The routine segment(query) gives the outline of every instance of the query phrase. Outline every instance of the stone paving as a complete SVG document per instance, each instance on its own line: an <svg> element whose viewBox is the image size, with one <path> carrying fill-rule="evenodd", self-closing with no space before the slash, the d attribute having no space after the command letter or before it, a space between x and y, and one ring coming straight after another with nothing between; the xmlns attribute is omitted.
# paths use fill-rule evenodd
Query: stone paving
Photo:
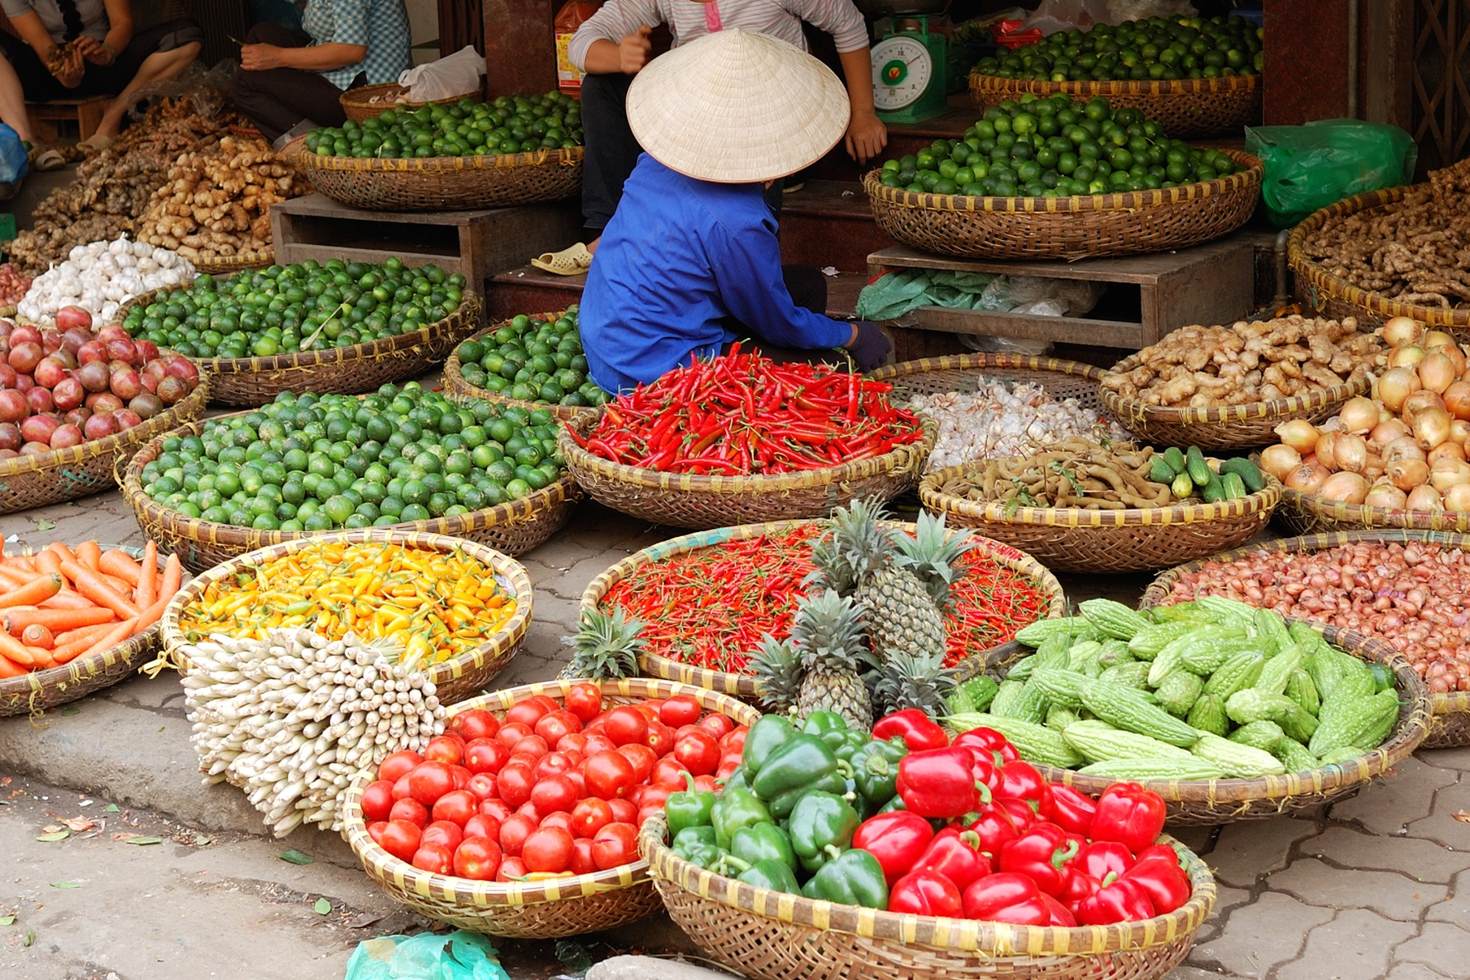
<svg viewBox="0 0 1470 980"><path fill-rule="evenodd" d="M36 723L24 718L0 720L0 779L15 773L124 804L128 821L179 828L166 855L173 877L153 882L158 866L137 861L137 849L101 837L58 844L34 842L43 822L66 810L23 805L22 800L53 791L16 776L15 806L0 806L0 851L12 859L0 872L0 916L19 912L16 924L0 928L0 976L161 978L245 975L218 965L236 963L253 939L270 946L251 976L335 979L356 941L406 924L352 869L354 860L339 839L304 830L282 842L256 841L260 822L234 789L199 786L176 679L133 679ZM1311 815L1178 832L1216 870L1220 901L1175 980L1426 980L1470 977L1470 749L1423 751L1377 786ZM506 686L552 677L566 654L560 640L573 625L581 592L598 573L624 556L673 534L585 504L564 533L522 559L536 588L534 622L522 651L495 683ZM59 535L139 545L142 537L120 496L113 494L0 519L0 536L38 544ZM694 951L674 927L652 921L589 943L597 956L621 948ZM503 942L513 977L550 977L559 971L550 948ZM1145 579L1068 577L1063 582L1074 601L1097 593L1134 600ZM248 899L227 901L172 887L190 875L216 875ZM88 868L111 887L56 892L47 886L64 870L83 875ZM293 896L321 894L334 901L330 923L303 913ZM251 895L274 901L284 893L286 913L239 918ZM277 859L285 846L316 854L317 864L296 869ZM27 940L27 920L45 920L44 941ZM213 935L223 922L245 934L216 942ZM134 875L140 891L159 899L128 904ZM109 943L130 942L129 955L108 959ZM54 848L90 848L83 858ZM198 846L197 833L218 836Z"/></svg>

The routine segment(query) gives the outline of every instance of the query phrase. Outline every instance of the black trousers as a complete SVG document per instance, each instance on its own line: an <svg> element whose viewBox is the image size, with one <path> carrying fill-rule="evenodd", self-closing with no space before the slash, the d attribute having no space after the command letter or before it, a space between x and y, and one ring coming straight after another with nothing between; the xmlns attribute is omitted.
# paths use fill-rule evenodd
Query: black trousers
<svg viewBox="0 0 1470 980"><path fill-rule="evenodd" d="M297 68L278 68L261 71L247 71L242 68L236 70L230 86L230 95L237 109L252 120L267 138L272 141L305 119L322 126L340 126L347 120L340 103L341 90L320 73ZM310 37L303 32L276 23L260 23L251 28L245 39L247 43L263 43L283 47L303 47L312 43ZM351 87L362 84L366 78L360 74Z"/></svg>
<svg viewBox="0 0 1470 980"><path fill-rule="evenodd" d="M818 269L801 266L783 266L783 278L795 305L826 316L828 290L825 276ZM839 364L845 362L845 355L840 351L820 349L801 349L778 347L764 343L757 337L742 341L742 349L754 350L779 363L819 362ZM728 324L729 328L738 334L749 330L744 324L731 320ZM728 352L730 344L724 346L724 352Z"/></svg>
<svg viewBox="0 0 1470 980"><path fill-rule="evenodd" d="M188 43L203 42L203 31L192 20L180 18L137 32L111 65L84 64L84 74L77 88L67 88L55 77L28 43L8 33L0 32L0 50L18 74L26 100L34 102L102 95L117 95L132 81L144 61L155 52L174 50Z"/></svg>

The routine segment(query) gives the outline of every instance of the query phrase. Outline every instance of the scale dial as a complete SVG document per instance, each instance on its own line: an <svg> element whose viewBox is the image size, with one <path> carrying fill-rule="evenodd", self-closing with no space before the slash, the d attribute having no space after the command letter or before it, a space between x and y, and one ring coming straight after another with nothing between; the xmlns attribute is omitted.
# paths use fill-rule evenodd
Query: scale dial
<svg viewBox="0 0 1470 980"><path fill-rule="evenodd" d="M896 111L911 105L921 98L929 86L933 72L933 62L930 50L915 37L900 35L882 40L871 49L875 108L884 111Z"/></svg>

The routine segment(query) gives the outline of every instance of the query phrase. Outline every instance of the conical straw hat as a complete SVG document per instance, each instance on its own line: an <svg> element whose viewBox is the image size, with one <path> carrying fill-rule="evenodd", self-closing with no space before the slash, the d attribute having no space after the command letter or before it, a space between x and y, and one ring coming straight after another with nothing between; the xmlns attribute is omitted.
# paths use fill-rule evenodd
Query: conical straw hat
<svg viewBox="0 0 1470 980"><path fill-rule="evenodd" d="M760 34L731 29L717 32L680 46L654 59L636 75L627 95L627 117L633 134L643 149L670 169L697 179L721 183L756 183L793 174L820 159L841 139L847 127L850 112L845 88L833 72L817 59L786 42Z"/></svg>

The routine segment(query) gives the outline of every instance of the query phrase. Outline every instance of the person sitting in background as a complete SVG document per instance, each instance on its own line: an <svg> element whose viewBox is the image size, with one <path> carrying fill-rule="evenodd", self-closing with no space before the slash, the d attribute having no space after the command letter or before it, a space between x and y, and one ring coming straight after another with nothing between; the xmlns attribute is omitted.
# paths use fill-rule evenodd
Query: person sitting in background
<svg viewBox="0 0 1470 980"><path fill-rule="evenodd" d="M28 142L33 138L24 103L105 95L115 96L108 104L97 127L86 143L98 147L107 145L120 131L127 111L135 104L146 86L176 77L198 58L204 36L196 23L187 19L174 19L135 33L130 0L4 0L0 3L16 36L0 32L0 117ZM36 154L36 169L54 169L62 164L60 156L53 150Z"/></svg>
<svg viewBox="0 0 1470 980"><path fill-rule="evenodd" d="M763 189L819 160L844 136L850 115L842 84L824 64L789 43L760 34L729 29L686 44L652 61L632 82L626 111L633 134L644 148L605 232L582 296L578 325L592 380L612 394L652 380L693 357L713 357L741 338L753 337L764 354L779 360L825 359L839 348L864 372L881 364L892 350L890 341L877 324L840 322L825 316L826 280L817 270L782 270L775 218L763 199Z"/></svg>
<svg viewBox="0 0 1470 980"><path fill-rule="evenodd" d="M259 23L251 29L241 50L241 65L231 83L232 102L273 142L305 120L320 126L341 126L347 119L339 101L342 92L359 85L395 82L411 65L411 36L403 0L307 0L302 15L302 32L276 23Z"/></svg>

